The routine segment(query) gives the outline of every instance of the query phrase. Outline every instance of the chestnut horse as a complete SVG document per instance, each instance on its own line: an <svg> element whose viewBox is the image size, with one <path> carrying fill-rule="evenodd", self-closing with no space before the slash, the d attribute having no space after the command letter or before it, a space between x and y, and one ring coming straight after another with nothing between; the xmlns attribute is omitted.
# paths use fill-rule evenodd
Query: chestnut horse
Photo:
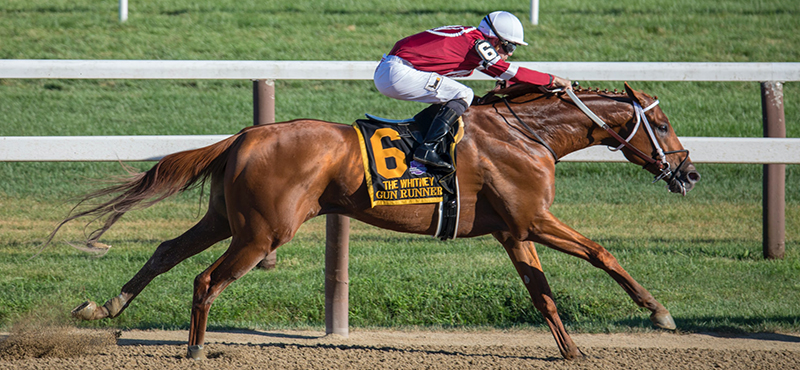
<svg viewBox="0 0 800 370"><path fill-rule="evenodd" d="M74 316L87 320L117 317L153 279L188 258L231 236L230 248L195 279L188 344L190 357L202 357L208 315L212 302L228 285L248 272L270 252L291 240L302 223L321 214L341 214L381 228L410 233L433 235L437 227L437 204L419 204L371 207L356 132L351 126L307 119L250 127L233 136L208 147L167 155L148 171L134 175L129 181L88 195L84 200L112 194L115 198L85 211L72 214L56 228L75 218L89 215L105 219L105 225L88 237L93 243L127 211L152 204L210 178L210 199L207 214L193 227L173 240L162 242L145 265L122 288L120 295L99 306L89 300L72 311ZM555 198L554 182L556 158L593 145L620 146L620 140L630 143L620 148L628 160L665 180L671 192L686 193L700 178L654 97L631 89L626 83L626 93L576 92L582 102L606 123L608 130L601 129L564 93L543 92L522 84L489 94L463 114L467 133L457 147L460 203L458 238L492 234L503 245L537 308L545 318L565 359L582 356L563 326L533 243L539 243L585 260L608 273L625 290L636 304L649 310L654 326L670 330L676 327L668 310L622 268L610 252L561 222L548 210ZM646 129L633 130L643 122Z"/></svg>

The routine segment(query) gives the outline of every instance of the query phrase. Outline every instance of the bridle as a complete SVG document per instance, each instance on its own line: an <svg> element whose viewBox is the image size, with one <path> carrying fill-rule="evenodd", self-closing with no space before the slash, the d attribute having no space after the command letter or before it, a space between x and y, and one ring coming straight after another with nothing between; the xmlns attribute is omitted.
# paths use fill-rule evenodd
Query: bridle
<svg viewBox="0 0 800 370"><path fill-rule="evenodd" d="M635 125L631 133L627 138L623 138L609 127L606 123L595 114L575 95L573 91L568 89L566 92L577 106L594 122L606 131L616 140L621 144L616 148L609 146L609 150L617 151L625 147L629 149L633 154L645 161L643 168L653 164L661 173L655 176L654 183L669 176L667 182L670 183L675 179L678 173L688 159L690 152L686 149L664 152L659 143L647 118L645 113L658 105L659 101L657 100L644 109L635 99L632 99L632 104L634 108ZM630 141L636 134L643 121L644 126L653 147L656 153L655 157L649 156L631 144ZM674 172L670 167L670 163L666 160L666 155L675 153L687 153Z"/></svg>
<svg viewBox="0 0 800 370"><path fill-rule="evenodd" d="M653 164L661 172L654 178L653 183L666 178L667 183L671 184L676 179L678 172L684 165L689 157L689 150L685 149L664 152L651 127L645 113L658 105L659 101L655 101L644 109L636 100L632 98L632 104L634 108L635 126L627 138L623 138L593 112L575 95L573 91L568 89L567 93L576 105L594 122L606 131L609 135L621 144L616 147L609 146L610 151L618 151L624 147L629 149L634 154L646 163L641 167L645 168ZM655 157L649 156L629 142L636 134L643 121L645 129L656 153ZM528 133L532 135L532 139L545 147L558 163L559 159L556 153L547 143L514 112L505 96L502 100L510 112ZM666 158L667 154L687 153L674 172ZM680 186L685 189L681 181Z"/></svg>

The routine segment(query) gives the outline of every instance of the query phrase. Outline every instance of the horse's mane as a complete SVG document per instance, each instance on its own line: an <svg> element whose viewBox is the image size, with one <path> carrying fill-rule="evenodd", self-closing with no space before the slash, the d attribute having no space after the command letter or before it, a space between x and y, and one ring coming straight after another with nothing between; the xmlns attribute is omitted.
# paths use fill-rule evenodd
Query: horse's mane
<svg viewBox="0 0 800 370"><path fill-rule="evenodd" d="M563 92L554 92L548 91L537 85L519 83L508 87L491 91L482 97L476 99L474 105L487 105L492 104L501 100L504 98L510 100L521 96L532 95L548 95L559 94ZM607 90L609 89L601 90L598 88L583 88L579 86L574 88L576 92L612 94L627 96L626 92L615 89L612 91Z"/></svg>

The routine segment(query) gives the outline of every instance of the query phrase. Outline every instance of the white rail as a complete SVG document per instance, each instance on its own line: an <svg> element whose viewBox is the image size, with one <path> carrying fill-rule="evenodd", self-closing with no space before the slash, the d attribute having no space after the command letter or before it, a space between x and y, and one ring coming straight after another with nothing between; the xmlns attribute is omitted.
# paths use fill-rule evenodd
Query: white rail
<svg viewBox="0 0 800 370"><path fill-rule="evenodd" d="M39 161L156 161L171 153L203 147L225 139L229 135L188 135L158 136L56 136L0 137L0 161L18 162Z"/></svg>
<svg viewBox="0 0 800 370"><path fill-rule="evenodd" d="M0 60L0 78L63 79L263 79L286 80L370 80L378 62L372 61L203 61L169 60L162 61L148 60L9 60ZM613 81L800 81L800 63L689 63L667 62L516 62L521 66L563 76L574 80ZM476 73L467 79L478 80L489 80L493 78L481 73Z"/></svg>
<svg viewBox="0 0 800 370"><path fill-rule="evenodd" d="M0 78L63 79L251 79L370 80L377 62L373 61L197 61L175 60L160 61L148 60L0 60ZM523 66L565 76L574 80L653 81L800 81L800 63L684 63L662 62L518 62ZM0 137L0 161L131 161L154 160L172 152L209 145L223 136L139 136L91 137ZM693 161L711 163L800 163L799 139L749 138L682 138L684 145L691 150ZM566 156L565 161L623 161L622 155L597 147ZM491 78L481 73L477 73L468 79L486 80Z"/></svg>
<svg viewBox="0 0 800 370"><path fill-rule="evenodd" d="M23 137L0 137L0 161L12 161L16 162L39 161L155 161L171 153L203 147L224 139L228 135L181 135L179 136L99 136L39 137L35 136ZM680 138L685 148L690 150L692 161L696 163L732 163L765 164L773 163L800 164L800 139L756 138L731 138L684 137ZM566 156L561 160L571 162L625 162L626 160L620 152L612 152L601 146L596 146Z"/></svg>
<svg viewBox="0 0 800 370"><path fill-rule="evenodd" d="M800 138L751 138L717 137L679 137L684 147L690 151L690 158L695 163L731 163L754 164L800 164ZM605 147L599 145L566 155L562 161L585 162L627 162L621 152L612 152Z"/></svg>

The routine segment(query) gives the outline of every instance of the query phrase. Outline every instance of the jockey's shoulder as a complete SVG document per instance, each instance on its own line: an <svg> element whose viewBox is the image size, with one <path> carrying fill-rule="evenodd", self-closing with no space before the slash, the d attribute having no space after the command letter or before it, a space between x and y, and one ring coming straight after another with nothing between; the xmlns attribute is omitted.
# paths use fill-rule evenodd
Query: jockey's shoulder
<svg viewBox="0 0 800 370"><path fill-rule="evenodd" d="M470 26L452 25L448 25L427 30L427 32L439 35L441 36L454 37L460 36L477 30L477 28Z"/></svg>

